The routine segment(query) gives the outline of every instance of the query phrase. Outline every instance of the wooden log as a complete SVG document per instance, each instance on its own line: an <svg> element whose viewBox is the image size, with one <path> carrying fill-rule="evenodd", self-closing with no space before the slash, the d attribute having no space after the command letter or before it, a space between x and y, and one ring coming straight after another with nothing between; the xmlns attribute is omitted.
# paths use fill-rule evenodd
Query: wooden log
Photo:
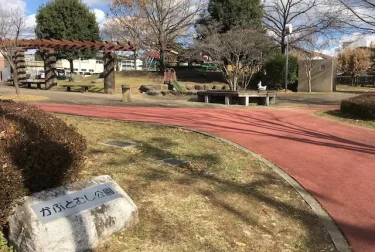
<svg viewBox="0 0 375 252"><path fill-rule="evenodd" d="M113 94L113 90L115 89L115 70L114 66L115 60L114 54L111 52L104 52L103 58L104 62L104 92L107 94Z"/></svg>
<svg viewBox="0 0 375 252"><path fill-rule="evenodd" d="M56 66L56 54L53 52L47 52L44 60L45 76L45 89L50 88L57 85Z"/></svg>
<svg viewBox="0 0 375 252"><path fill-rule="evenodd" d="M17 51L15 55L16 55L16 62L15 60L17 73L19 83L27 79L26 76L26 70L25 55L24 51Z"/></svg>

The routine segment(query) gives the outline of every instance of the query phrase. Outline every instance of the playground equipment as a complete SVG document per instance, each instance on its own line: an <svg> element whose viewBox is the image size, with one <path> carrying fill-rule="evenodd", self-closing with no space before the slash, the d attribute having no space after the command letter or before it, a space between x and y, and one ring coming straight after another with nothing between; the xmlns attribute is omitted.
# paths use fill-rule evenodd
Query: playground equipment
<svg viewBox="0 0 375 252"><path fill-rule="evenodd" d="M146 70L152 71L156 71L157 69L156 70L157 66L157 60L159 59L154 59L156 58L150 56L150 58L149 56L146 60Z"/></svg>
<svg viewBox="0 0 375 252"><path fill-rule="evenodd" d="M148 53L148 58L147 56L145 64L146 66L146 70L152 71L156 71L157 69L157 64L159 60L160 56L160 54L158 50L152 50L152 51Z"/></svg>
<svg viewBox="0 0 375 252"><path fill-rule="evenodd" d="M185 89L177 82L176 71L172 68L167 68L164 73L164 83L170 85L172 90L173 88L177 91L181 92Z"/></svg>

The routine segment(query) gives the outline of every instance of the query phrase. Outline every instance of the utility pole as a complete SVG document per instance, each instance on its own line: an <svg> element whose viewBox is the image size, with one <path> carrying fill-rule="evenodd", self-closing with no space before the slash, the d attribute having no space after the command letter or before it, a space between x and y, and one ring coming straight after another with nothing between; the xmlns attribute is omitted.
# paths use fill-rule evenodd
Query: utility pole
<svg viewBox="0 0 375 252"><path fill-rule="evenodd" d="M291 24L287 24L286 27L286 34L285 36L287 45L286 50L286 61L285 84L285 92L287 92L288 79L289 59L289 36L292 32L292 26Z"/></svg>

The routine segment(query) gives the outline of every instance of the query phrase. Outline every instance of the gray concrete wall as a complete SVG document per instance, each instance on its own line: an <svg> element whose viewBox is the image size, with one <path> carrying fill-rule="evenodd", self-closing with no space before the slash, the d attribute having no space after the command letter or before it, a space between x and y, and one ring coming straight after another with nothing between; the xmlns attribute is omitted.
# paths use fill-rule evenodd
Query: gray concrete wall
<svg viewBox="0 0 375 252"><path fill-rule="evenodd" d="M312 92L331 92L335 90L335 65L333 59L324 59L320 60L313 60L313 67L311 73L311 80ZM308 81L306 73L305 63L301 60L298 64L299 68L298 69L298 92L308 92Z"/></svg>

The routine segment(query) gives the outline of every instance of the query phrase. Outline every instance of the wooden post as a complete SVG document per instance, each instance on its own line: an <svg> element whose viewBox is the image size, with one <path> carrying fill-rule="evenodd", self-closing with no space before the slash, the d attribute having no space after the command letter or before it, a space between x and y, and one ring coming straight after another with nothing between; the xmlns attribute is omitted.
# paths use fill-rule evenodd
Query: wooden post
<svg viewBox="0 0 375 252"><path fill-rule="evenodd" d="M111 52L105 52L103 53L104 67L104 92L107 94L113 94L113 92L115 88L115 75L114 68L115 58L113 53Z"/></svg>
<svg viewBox="0 0 375 252"><path fill-rule="evenodd" d="M56 55L54 51L49 51L51 52L46 53L46 56L44 60L45 80L45 89L48 89L52 87L57 85L56 68Z"/></svg>
<svg viewBox="0 0 375 252"><path fill-rule="evenodd" d="M18 79L19 83L21 83L27 79L26 74L26 70L25 55L24 51L17 51L16 54L16 67Z"/></svg>

